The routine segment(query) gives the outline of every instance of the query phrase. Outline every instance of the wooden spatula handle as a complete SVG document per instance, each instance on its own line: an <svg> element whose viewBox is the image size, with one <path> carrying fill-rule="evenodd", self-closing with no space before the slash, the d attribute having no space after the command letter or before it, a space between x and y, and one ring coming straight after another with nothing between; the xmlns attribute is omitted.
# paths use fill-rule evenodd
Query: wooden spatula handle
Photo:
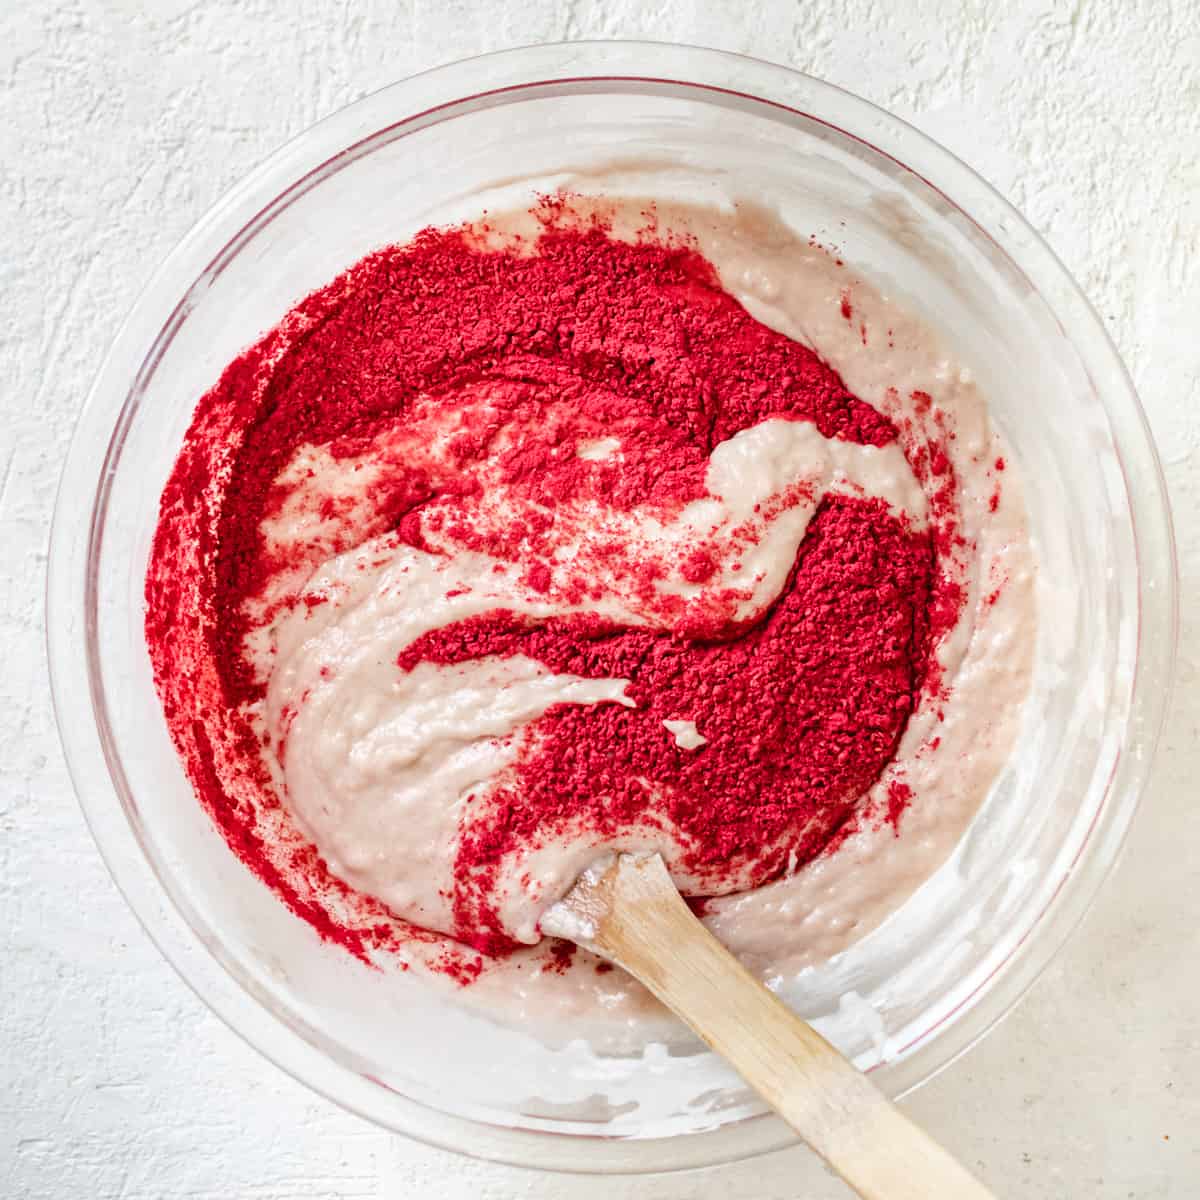
<svg viewBox="0 0 1200 1200"><path fill-rule="evenodd" d="M816 1031L797 1016L743 968L694 916L678 893L658 855L635 860L624 855L617 864L609 911L588 943L638 978L735 1068L839 1175L868 1200L994 1200L992 1194L895 1106Z"/></svg>

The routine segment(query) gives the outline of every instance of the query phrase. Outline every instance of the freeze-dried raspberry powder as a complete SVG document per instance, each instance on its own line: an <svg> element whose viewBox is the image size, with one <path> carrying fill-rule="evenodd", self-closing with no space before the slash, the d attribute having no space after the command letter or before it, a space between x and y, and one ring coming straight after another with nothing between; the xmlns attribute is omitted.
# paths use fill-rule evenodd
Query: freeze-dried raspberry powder
<svg viewBox="0 0 1200 1200"><path fill-rule="evenodd" d="M408 245L378 251L299 304L278 327L234 361L201 403L165 492L147 580L147 638L167 719L198 793L236 853L322 934L360 955L418 933L334 879L289 822L263 762L251 715L264 690L244 651L254 599L285 572L299 580L333 555L392 529L417 548L460 547L527 564L526 586L586 604L589 580L551 581L557 510L571 501L597 497L613 509L656 506L668 515L704 493L705 465L717 444L771 417L813 422L824 436L880 447L896 439L894 426L851 393L815 353L758 323L722 289L710 264L687 243L613 240L598 221L577 222L549 203L538 244L495 248L470 229L425 231ZM783 592L765 613L740 626L721 614L650 630L615 627L585 614L536 623L499 611L427 634L405 652L395 669L495 655L525 654L557 672L628 679L635 705L558 706L543 715L512 780L487 795L488 814L459 845L455 907L460 939L489 954L509 948L487 894L500 860L584 820L598 834L658 818L682 837L688 860L705 879L748 866L759 883L822 852L892 756L927 676L937 548L877 501L829 497L812 520ZM343 459L365 452L389 428L402 427L418 403L476 414L483 395L489 420L463 419L451 445L462 474L436 477L404 461L390 462L374 487L367 518L343 523L332 500L321 514L336 533L281 560L268 549L261 526L283 503L276 477L300 447L325 444ZM486 503L465 467L496 456L505 485L546 514L516 527L476 519ZM686 579L704 584L721 565L699 544L681 566ZM697 720L707 741L695 750L679 748L661 722ZM576 451L588 438L620 440L620 456L590 458ZM630 574L630 587L653 592L657 567L650 561ZM450 949L444 969L464 982L479 973ZM494 450L505 427L524 431L518 443ZM436 499L437 528L425 523Z"/></svg>

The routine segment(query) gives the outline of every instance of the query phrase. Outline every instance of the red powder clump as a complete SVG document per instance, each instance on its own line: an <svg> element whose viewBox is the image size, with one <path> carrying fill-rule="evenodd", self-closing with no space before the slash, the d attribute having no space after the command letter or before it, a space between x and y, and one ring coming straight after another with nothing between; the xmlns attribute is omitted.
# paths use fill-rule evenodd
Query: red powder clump
<svg viewBox="0 0 1200 1200"><path fill-rule="evenodd" d="M236 853L323 935L361 956L411 937L442 948L434 963L464 984L481 970L479 956L397 921L381 905L340 885L298 834L282 847L264 834L264 813L288 825L262 763L248 713L265 689L244 653L252 602L277 578L301 578L323 561L389 529L421 549L434 537L525 564L527 586L545 592L554 582L537 549L550 538L557 509L572 500L598 498L614 509L654 505L667 515L703 493L705 464L717 444L770 417L812 421L825 437L882 446L897 437L892 423L851 394L815 353L760 324L721 288L711 265L687 244L613 241L599 222L576 222L551 205L534 254L488 249L469 230L424 231L410 245L377 251L296 307L278 327L229 366L200 405L166 490L147 579L147 638L166 717L197 791ZM749 869L760 882L821 851L889 760L928 675L931 622L939 629L960 597L936 572L936 540L913 532L878 502L834 497L814 517L783 592L767 612L743 627L713 618L654 633L575 615L533 624L499 611L428 634L406 651L396 669L492 654L527 654L556 671L628 679L637 708L559 706L543 716L511 783L492 792L459 851L456 912L463 940L490 954L509 947L487 900L487 887L502 857L583 819L598 838L633 824L670 827L686 846L685 866L718 890L722 877ZM337 531L278 560L261 527L284 503L276 479L301 446L319 443L343 460L364 453L385 430L404 426L419 401L453 412L486 393L489 419L464 419L448 444L456 462L498 461L504 482L543 512L513 528L477 530L473 522L483 498L467 472L443 479L396 460L373 483L369 520L355 525L332 500L323 514ZM698 545L681 567L685 579L703 585L719 565ZM694 720L708 743L683 751L661 722ZM583 439L619 438L621 455L591 459L575 451ZM931 450L921 473L952 487L948 466ZM421 513L437 500L439 528L425 528ZM578 604L589 594L585 577L563 598ZM514 444L498 440L507 423L526 431ZM887 815L896 820L907 798L894 794ZM652 588L657 567L648 562L639 587Z"/></svg>

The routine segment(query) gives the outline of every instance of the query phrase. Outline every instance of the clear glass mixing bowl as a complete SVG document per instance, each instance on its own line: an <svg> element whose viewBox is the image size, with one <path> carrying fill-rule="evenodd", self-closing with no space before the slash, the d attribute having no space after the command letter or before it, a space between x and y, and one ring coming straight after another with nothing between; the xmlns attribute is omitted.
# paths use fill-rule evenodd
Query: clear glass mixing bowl
<svg viewBox="0 0 1200 1200"><path fill-rule="evenodd" d="M54 523L48 605L53 683L62 737L85 813L114 877L155 941L197 993L254 1046L322 1093L390 1128L476 1155L546 1167L629 1171L698 1165L762 1152L792 1139L725 1067L699 1046L604 1059L580 1043L555 1048L443 1002L417 980L369 971L320 941L235 860L192 795L161 718L142 637L142 583L160 491L196 401L233 356L299 299L371 249L495 203L572 181L585 188L599 165L618 162L637 183L691 196L746 195L775 205L798 230L838 243L844 256L925 315L976 371L1022 471L1042 575L1035 684L1020 748L940 880L938 905L927 888L849 954L804 981L804 1009L893 1095L918 1086L986 1031L1014 1003L1063 942L1111 868L1143 788L1170 681L1175 621L1175 575L1170 521L1158 464L1134 391L1099 321L1057 260L1016 212L959 161L892 116L815 79L737 56L664 45L617 43L540 46L455 64L394 85L341 111L286 146L223 199L175 250L136 305L101 368L68 457Z"/></svg>

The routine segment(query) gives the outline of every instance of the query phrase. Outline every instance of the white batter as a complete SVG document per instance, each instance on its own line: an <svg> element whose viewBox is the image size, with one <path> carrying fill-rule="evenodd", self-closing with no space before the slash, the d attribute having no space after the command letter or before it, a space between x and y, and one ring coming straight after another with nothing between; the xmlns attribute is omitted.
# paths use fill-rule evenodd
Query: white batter
<svg viewBox="0 0 1200 1200"><path fill-rule="evenodd" d="M711 901L707 921L715 933L761 975L779 980L837 952L875 927L942 863L974 815L1010 749L1029 680L1034 633L1033 566L1019 489L1011 468L996 470L1005 453L970 377L920 322L822 250L803 242L762 211L745 205L726 211L658 207L660 229L693 237L729 292L763 323L815 349L855 394L898 424L901 441L879 450L824 438L808 423L772 420L744 431L715 449L706 476L707 495L666 525L652 514L592 508L581 525L622 538L631 557L657 556L668 568L661 589L701 607L720 589L740 587L739 617L759 613L780 592L812 514L826 492L879 497L918 528L934 520L910 465L928 440L946 447L957 477L956 510L965 544L951 552L967 597L957 624L935 649L949 696L928 696L910 721L897 757L862 803L869 814L884 811L889 784L900 778L914 793L898 829L871 818L835 850L774 884ZM258 718L268 737L270 763L295 818L338 877L424 928L450 931L455 848L472 819L471 797L502 776L520 753L533 721L553 704L628 703L624 681L555 675L529 658L490 659L397 672L396 656L421 633L498 607L542 617L588 610L653 629L665 620L654 604L632 599L585 534L562 554L563 570L591 561L601 595L569 610L523 582L522 565L460 551L432 530L436 500L422 516L437 554L423 553L387 534L327 560L291 607L278 602L299 582L284 579L256 604L257 628L248 643L269 695ZM279 477L295 493L266 526L277 548L332 538L333 529L303 501L307 488L340 499L338 525L372 515L372 479L388 460L424 463L432 477L460 469L446 455L447 433L432 403L355 459L336 458L321 446L305 447ZM618 1023L643 1010L649 1001L621 972L599 975L586 960L564 974L543 970L544 958L519 953L490 970L464 995L511 1020L601 1012ZM538 919L598 854L611 849L658 849L671 866L680 855L668 832L645 830L604 846L582 832L506 864L498 887L503 928L521 943L539 941ZM720 548L717 573L702 585L686 581L677 565L700 535ZM668 722L663 735L693 750L705 741L703 713ZM632 237L645 225L645 202L608 206L616 236ZM484 463L480 479L507 520L520 508ZM537 232L531 218L492 219L491 239ZM620 439L602 437L576 447L582 459L620 456ZM706 881L675 870L681 888L705 895Z"/></svg>

